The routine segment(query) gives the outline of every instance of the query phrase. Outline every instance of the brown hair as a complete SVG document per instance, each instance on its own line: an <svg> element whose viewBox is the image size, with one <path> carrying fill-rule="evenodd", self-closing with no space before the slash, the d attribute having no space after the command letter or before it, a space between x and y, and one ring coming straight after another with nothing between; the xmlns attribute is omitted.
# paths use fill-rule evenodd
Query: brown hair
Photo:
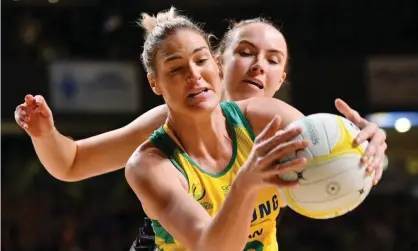
<svg viewBox="0 0 418 251"><path fill-rule="evenodd" d="M141 59L146 71L154 76L156 75L155 60L155 56L159 46L167 36L174 34L179 29L189 29L196 32L206 39L210 50L211 48L209 39L210 35L206 34L199 25L194 23L187 17L179 14L173 6L169 10L160 12L155 16L150 16L149 14L143 13L137 23L139 26L143 27L146 32L142 55L141 54Z"/></svg>

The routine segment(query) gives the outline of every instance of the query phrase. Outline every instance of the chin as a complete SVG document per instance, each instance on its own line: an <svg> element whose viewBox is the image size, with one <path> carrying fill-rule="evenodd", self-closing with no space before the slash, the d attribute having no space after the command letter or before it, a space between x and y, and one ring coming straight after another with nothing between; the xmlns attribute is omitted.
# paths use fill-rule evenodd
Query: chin
<svg viewBox="0 0 418 251"><path fill-rule="evenodd" d="M203 112L205 111L210 112L214 110L219 104L219 100L218 102L211 100L207 100L207 101L196 103L198 104L190 105L189 108L193 110L198 110Z"/></svg>
<svg viewBox="0 0 418 251"><path fill-rule="evenodd" d="M205 113L210 113L214 110L219 106L220 98L216 98L215 95L204 100L197 102L192 102L186 105L188 109L194 111L192 112Z"/></svg>
<svg viewBox="0 0 418 251"><path fill-rule="evenodd" d="M253 92L244 92L240 93L234 97L236 97L236 99L234 101L246 100L247 99L259 97L264 97L264 94L262 90L261 90L257 92L251 91Z"/></svg>

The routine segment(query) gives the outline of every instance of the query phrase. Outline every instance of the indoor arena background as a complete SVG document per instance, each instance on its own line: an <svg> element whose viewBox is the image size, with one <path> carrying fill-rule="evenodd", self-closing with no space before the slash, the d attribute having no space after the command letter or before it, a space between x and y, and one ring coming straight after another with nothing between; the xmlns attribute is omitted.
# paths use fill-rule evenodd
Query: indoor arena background
<svg viewBox="0 0 418 251"><path fill-rule="evenodd" d="M2 134L1 183L1 245L3 251L105 251L128 250L138 231L144 215L139 202L126 183L123 170L84 181L72 183L63 183L51 177L39 163L29 137L14 124L13 111L27 93L44 95L53 109L57 128L67 135L77 139L113 129L126 124L142 113L163 102L150 91L140 61L143 38L142 30L134 24L141 12L156 12L174 5L196 20L205 24L205 29L220 37L228 26L228 20L261 16L269 17L281 26L288 43L291 59L289 81L277 95L307 114L322 112L336 113L333 100L340 96L365 116L369 115L387 131L389 164L382 180L360 207L343 217L326 221L310 220L287 209L282 216L278 235L281 250L302 251L326 250L351 251L418 251L418 128L418 93L418 1L371 0L367 1L337 1L315 0L308 1L274 0L183 0L179 1L157 0L106 0L3 0L1 4L1 120ZM87 84L80 78L93 75L95 80ZM127 79L121 80L125 72L135 72ZM78 98L78 106L71 105L73 98ZM86 95L74 97L81 89ZM76 70L77 76L70 75Z"/></svg>

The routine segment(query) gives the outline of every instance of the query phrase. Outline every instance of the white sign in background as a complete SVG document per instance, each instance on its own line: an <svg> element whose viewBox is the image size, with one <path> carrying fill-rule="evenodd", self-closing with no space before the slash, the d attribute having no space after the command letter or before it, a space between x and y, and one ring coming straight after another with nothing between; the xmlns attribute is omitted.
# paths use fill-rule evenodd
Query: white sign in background
<svg viewBox="0 0 418 251"><path fill-rule="evenodd" d="M134 63L115 62L85 61L58 61L51 64L49 70L49 83L51 104L54 112L83 113L134 113L139 111L140 107L139 97L140 91L140 84L138 76L138 70Z"/></svg>

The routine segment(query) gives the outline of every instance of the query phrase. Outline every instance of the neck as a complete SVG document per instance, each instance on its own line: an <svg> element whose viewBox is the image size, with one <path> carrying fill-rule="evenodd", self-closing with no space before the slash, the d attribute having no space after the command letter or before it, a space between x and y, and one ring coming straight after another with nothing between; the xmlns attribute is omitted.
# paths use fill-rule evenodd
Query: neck
<svg viewBox="0 0 418 251"><path fill-rule="evenodd" d="M217 160L222 159L228 151L225 149L231 149L231 140L227 130L225 118L219 105L209 116L183 117L171 111L169 113L167 123L176 138L187 153L191 157L196 161L202 160L203 161L209 159Z"/></svg>

